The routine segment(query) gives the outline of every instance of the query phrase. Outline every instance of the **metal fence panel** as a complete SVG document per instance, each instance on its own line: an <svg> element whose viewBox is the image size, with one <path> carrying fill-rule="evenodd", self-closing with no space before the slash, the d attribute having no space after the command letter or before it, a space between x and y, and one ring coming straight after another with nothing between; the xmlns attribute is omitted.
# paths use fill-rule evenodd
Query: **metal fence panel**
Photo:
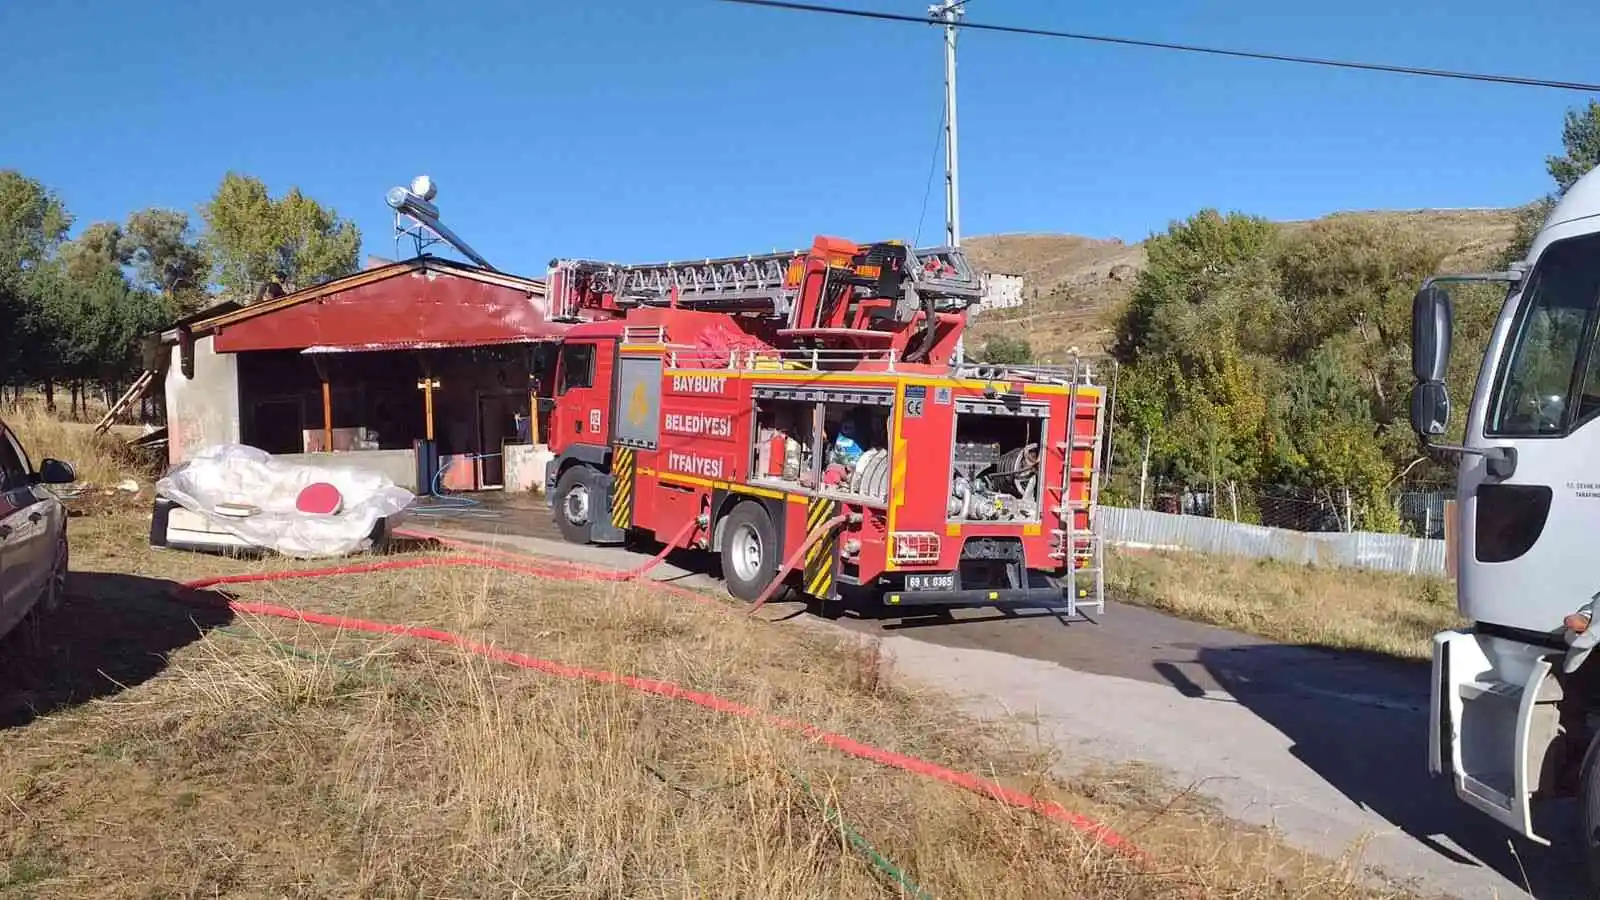
<svg viewBox="0 0 1600 900"><path fill-rule="evenodd" d="M1100 506L1095 511L1095 530L1110 544L1151 549L1180 549L1213 554L1275 559L1291 563L1354 567L1405 574L1446 575L1445 541L1412 538L1405 535L1362 532L1300 532L1198 516L1177 515L1146 510Z"/></svg>

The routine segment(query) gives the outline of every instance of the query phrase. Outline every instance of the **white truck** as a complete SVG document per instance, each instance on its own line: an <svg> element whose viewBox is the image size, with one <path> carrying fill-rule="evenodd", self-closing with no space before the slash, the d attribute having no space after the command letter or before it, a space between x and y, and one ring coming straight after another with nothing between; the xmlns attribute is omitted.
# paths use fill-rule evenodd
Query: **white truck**
<svg viewBox="0 0 1600 900"><path fill-rule="evenodd" d="M1576 798L1583 827L1579 836L1592 883L1600 888L1600 654L1589 653L1600 637L1600 622L1590 623L1600 596L1600 533L1600 174L1597 169L1571 187L1550 215L1522 262L1507 272L1430 278L1416 296L1413 304L1411 425L1425 443L1458 456L1456 572L1458 608L1469 625L1434 636L1429 769L1452 780L1458 798L1530 840L1549 845L1551 836L1539 833L1533 811L1548 798ZM1460 446L1437 442L1447 432L1450 402L1444 381L1450 346L1451 299L1442 285L1454 281L1503 282L1510 285L1480 366Z"/></svg>

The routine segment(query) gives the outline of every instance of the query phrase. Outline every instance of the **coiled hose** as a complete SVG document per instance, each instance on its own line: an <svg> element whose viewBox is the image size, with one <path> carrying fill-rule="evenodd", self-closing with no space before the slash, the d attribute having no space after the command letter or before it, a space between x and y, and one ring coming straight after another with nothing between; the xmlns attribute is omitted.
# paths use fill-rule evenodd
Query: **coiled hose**
<svg viewBox="0 0 1600 900"><path fill-rule="evenodd" d="M481 502L473 498L458 495L446 494L442 480L449 468L459 460L474 461L502 457L500 453L470 454L449 457L431 478L428 495L430 502L413 505L408 509L409 513L426 517L471 518L493 519L499 516L497 512L481 509Z"/></svg>

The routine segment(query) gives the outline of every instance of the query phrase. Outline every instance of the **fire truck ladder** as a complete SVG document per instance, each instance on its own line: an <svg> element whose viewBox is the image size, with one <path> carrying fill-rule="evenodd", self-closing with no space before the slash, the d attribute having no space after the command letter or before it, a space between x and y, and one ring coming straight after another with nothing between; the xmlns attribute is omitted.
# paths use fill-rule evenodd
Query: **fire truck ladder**
<svg viewBox="0 0 1600 900"><path fill-rule="evenodd" d="M664 305L672 304L699 309L730 312L759 312L790 320L804 285L790 277L791 266L808 258L811 249L695 261L625 265L578 259L553 261L552 269L586 277L590 294L611 294L619 306ZM870 247L902 246L911 287L921 296L950 301L958 308L979 302L984 287L958 248L942 247L920 249L886 243ZM559 314L574 318L579 311L572 308L572 297L559 298Z"/></svg>
<svg viewBox="0 0 1600 900"><path fill-rule="evenodd" d="M1098 449L1103 436L1105 409L1104 396L1096 398L1093 432L1086 435L1078 435L1077 424L1082 403L1090 401L1082 391L1085 380L1080 362L1075 359L1068 403L1068 438L1054 446L1063 454L1062 481L1059 490L1061 501L1056 510L1061 525L1052 531L1055 542L1051 557L1067 561L1066 583L1069 615L1089 609L1103 615L1105 604L1103 538L1096 532L1094 520L1100 485L1100 468L1091 453L1091 464L1086 468L1075 468L1076 451ZM1072 497L1074 475L1088 475L1088 485L1081 500ZM1078 515L1081 511L1086 516L1085 528L1078 528Z"/></svg>
<svg viewBox="0 0 1600 900"><path fill-rule="evenodd" d="M748 309L769 310L779 315L787 315L798 292L785 284L789 262L802 254L785 252L766 255L704 260L699 262L634 265L606 265L591 271L591 287L613 294L620 305L658 305L672 302L675 289L677 304L689 307L735 311Z"/></svg>

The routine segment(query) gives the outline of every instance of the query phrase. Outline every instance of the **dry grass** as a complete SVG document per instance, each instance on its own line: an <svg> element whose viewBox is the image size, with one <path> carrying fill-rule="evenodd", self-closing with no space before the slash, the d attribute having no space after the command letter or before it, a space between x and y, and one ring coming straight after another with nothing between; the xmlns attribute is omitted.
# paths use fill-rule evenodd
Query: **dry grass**
<svg viewBox="0 0 1600 900"><path fill-rule="evenodd" d="M1352 569L1293 565L1276 561L1175 552L1109 551L1107 586L1121 600L1283 642L1376 653L1406 659L1430 659L1432 634L1460 624L1452 584L1444 579L1383 573Z"/></svg>
<svg viewBox="0 0 1600 900"><path fill-rule="evenodd" d="M114 428L103 434L96 434L92 423L69 422L45 410L42 404L27 403L0 408L0 417L19 437L36 466L43 457L52 457L73 464L80 482L98 485L114 485L129 477L150 477L159 461L127 444L129 428Z"/></svg>
<svg viewBox="0 0 1600 900"><path fill-rule="evenodd" d="M910 687L874 644L746 619L719 601L701 605L634 586L554 582L480 569L435 569L251 586L246 597L389 621L436 625L545 658L672 681L1045 795L1133 834L1158 860L1148 869L1096 850L1068 828L937 783L839 755L790 732L641 694L494 664L451 648L245 616L233 622L168 600L169 582L207 572L283 567L148 550L137 511L110 509L74 520L77 568L69 604L32 658L0 655L0 723L17 722L0 743L0 895L68 897L238 896L493 897L911 897L852 844L848 825L933 897L1365 897L1346 868L1285 849L1264 832L1231 824L1136 769L1122 768L1066 785L1046 776L1054 760L1007 728L976 725L939 697Z"/></svg>
<svg viewBox="0 0 1600 900"><path fill-rule="evenodd" d="M1045 361L1064 361L1066 349L1075 346L1084 354L1099 354L1113 338L1111 327L1114 313L1130 292L1136 272L1145 264L1144 246L1065 235L1020 234L977 237L964 242L963 248L976 266L988 270L1021 274L1027 303L1021 308L987 313L973 320L974 348L991 335L1025 333L1033 349Z"/></svg>

